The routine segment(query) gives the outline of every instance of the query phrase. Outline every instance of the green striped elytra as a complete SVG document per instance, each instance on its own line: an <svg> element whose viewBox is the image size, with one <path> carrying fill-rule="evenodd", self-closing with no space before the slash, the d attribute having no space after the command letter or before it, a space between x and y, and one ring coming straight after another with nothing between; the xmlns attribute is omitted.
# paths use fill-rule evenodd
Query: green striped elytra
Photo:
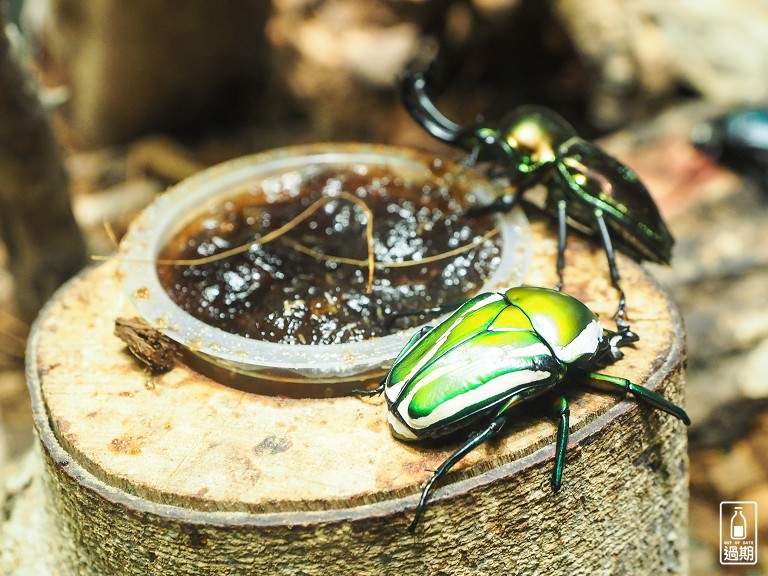
<svg viewBox="0 0 768 576"><path fill-rule="evenodd" d="M416 441L442 437L463 429L476 432L439 466L424 488L410 530L416 527L434 483L469 452L498 433L513 414L512 408L543 395L552 396L558 427L552 487L560 489L569 427L569 408L563 392L574 385L585 385L604 391L631 394L638 400L673 415L688 425L690 421L684 410L660 396L624 378L600 374L597 370L624 357L619 348L637 340L637 336L627 329L614 332L603 328L594 313L580 301L557 290L524 286L501 292L482 293L467 301L435 327L424 327L417 331L395 360L384 379L376 389L357 393L369 395L384 393L388 407L388 420L392 434L402 441Z"/></svg>

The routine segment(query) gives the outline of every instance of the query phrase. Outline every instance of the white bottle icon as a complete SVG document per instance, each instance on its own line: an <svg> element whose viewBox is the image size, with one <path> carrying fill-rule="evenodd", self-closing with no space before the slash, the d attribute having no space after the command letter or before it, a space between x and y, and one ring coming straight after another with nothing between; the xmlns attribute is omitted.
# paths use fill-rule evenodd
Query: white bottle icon
<svg viewBox="0 0 768 576"><path fill-rule="evenodd" d="M731 539L736 540L742 540L747 537L746 530L746 519L741 511L743 507L734 507L734 514L731 519L730 530Z"/></svg>

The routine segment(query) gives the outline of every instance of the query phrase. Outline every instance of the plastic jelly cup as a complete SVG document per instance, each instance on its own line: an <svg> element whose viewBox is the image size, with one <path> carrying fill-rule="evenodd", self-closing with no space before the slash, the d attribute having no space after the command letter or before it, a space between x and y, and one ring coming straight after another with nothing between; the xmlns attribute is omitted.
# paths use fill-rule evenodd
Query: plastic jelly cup
<svg viewBox="0 0 768 576"><path fill-rule="evenodd" d="M413 334L413 329L401 330L390 335L349 343L321 345L292 345L261 341L229 333L195 318L178 306L168 295L159 282L155 261L167 243L208 206L235 196L249 186L260 183L265 195L287 180L291 181L333 168L382 168L402 178L418 181L437 177L431 166L440 161L442 178L449 174L478 202L488 202L500 191L484 177L447 159L404 148L377 145L328 143L284 148L239 158L207 169L183 181L158 197L131 225L120 245L119 264L123 288L140 315L149 323L183 347L186 361L190 366L225 383L260 392L299 397L322 397L342 394L382 376ZM520 283L527 269L530 256L527 220L520 209L497 217L501 240L500 261L480 291L500 290Z"/></svg>

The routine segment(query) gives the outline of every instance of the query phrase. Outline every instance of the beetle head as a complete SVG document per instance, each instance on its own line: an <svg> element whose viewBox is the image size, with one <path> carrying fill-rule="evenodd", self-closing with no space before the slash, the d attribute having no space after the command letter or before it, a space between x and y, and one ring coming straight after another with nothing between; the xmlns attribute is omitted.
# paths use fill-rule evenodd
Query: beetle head
<svg viewBox="0 0 768 576"><path fill-rule="evenodd" d="M500 131L494 128L481 125L477 125L476 127L464 130L459 142L460 147L470 152L470 164L477 162L493 162L505 166L509 164L511 160L516 159L517 154L510 146L508 142Z"/></svg>
<svg viewBox="0 0 768 576"><path fill-rule="evenodd" d="M527 105L516 108L501 121L499 130L496 132L499 142L496 146L503 157L504 164L513 184L544 167L552 164L556 160L561 145L577 134L574 128L556 112L544 107Z"/></svg>
<svg viewBox="0 0 768 576"><path fill-rule="evenodd" d="M619 348L630 345L639 340L639 336L630 330L628 326L622 324L617 332L603 328L603 335L597 352L594 357L595 366L601 368L614 363L623 358L624 354Z"/></svg>

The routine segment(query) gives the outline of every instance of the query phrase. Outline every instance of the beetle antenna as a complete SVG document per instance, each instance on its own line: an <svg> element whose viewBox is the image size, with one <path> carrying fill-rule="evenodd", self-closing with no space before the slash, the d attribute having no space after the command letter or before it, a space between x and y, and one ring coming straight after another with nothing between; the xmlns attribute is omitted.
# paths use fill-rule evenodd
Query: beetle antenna
<svg viewBox="0 0 768 576"><path fill-rule="evenodd" d="M589 380L588 385L596 389L608 392L618 392L626 395L630 394L637 400L654 408L667 413L681 420L686 426L690 426L691 421L685 410L669 401L657 394L641 386L633 383L625 378L612 376L593 372L588 375Z"/></svg>

